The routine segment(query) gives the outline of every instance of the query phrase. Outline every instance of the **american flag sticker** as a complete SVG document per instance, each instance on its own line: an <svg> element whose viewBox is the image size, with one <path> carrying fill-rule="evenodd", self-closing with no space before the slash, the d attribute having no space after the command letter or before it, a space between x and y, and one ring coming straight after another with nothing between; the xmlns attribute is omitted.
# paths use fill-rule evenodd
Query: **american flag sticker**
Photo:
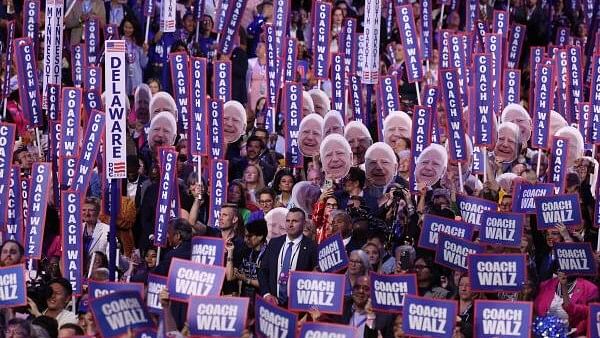
<svg viewBox="0 0 600 338"><path fill-rule="evenodd" d="M126 173L126 163L124 162L119 162L117 163L109 163L109 175L112 176L118 176L125 175Z"/></svg>
<svg viewBox="0 0 600 338"><path fill-rule="evenodd" d="M126 50L125 40L116 40L114 41L106 41L106 52L110 53L113 52L123 52L123 54Z"/></svg>

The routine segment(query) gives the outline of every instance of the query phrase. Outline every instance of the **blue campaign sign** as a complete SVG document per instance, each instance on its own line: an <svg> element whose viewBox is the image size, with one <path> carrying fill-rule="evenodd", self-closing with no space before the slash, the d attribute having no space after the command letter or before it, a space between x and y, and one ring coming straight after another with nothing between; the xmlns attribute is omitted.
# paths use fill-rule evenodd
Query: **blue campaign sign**
<svg viewBox="0 0 600 338"><path fill-rule="evenodd" d="M439 233L446 233L460 238L471 239L473 232L473 226L467 223L431 215L432 214L426 214L423 221L423 227L420 236L418 245L423 248L432 250L436 250L438 242Z"/></svg>
<svg viewBox="0 0 600 338"><path fill-rule="evenodd" d="M288 311L278 306L268 303L262 298L257 296L255 304L255 313L256 319L255 332L258 337L285 337L294 338L297 336L296 332L297 321L298 319L296 314Z"/></svg>
<svg viewBox="0 0 600 338"><path fill-rule="evenodd" d="M588 303L589 308L588 317L588 337L593 338L600 338L600 303Z"/></svg>
<svg viewBox="0 0 600 338"><path fill-rule="evenodd" d="M138 292L142 296L144 293L144 283L131 283L109 282L90 281L89 283L88 294L90 299L97 298L110 294L117 292L126 291L134 291Z"/></svg>
<svg viewBox="0 0 600 338"><path fill-rule="evenodd" d="M167 286L170 294L170 298L181 301L188 301L190 296L219 296L225 275L225 270L223 267L201 264L182 259L174 258L171 263L168 276Z"/></svg>
<svg viewBox="0 0 600 338"><path fill-rule="evenodd" d="M3 308L22 306L27 304L25 273L24 264L19 264L0 268L0 307Z"/></svg>
<svg viewBox="0 0 600 338"><path fill-rule="evenodd" d="M525 255L519 254L504 254L474 254L469 257L468 265L468 269L471 286L472 291L489 292L515 292L520 291L525 283L527 272Z"/></svg>
<svg viewBox="0 0 600 338"><path fill-rule="evenodd" d="M536 198L536 202L537 208L536 212L537 216L537 225L539 230L554 228L559 223L561 223L568 227L580 225L582 221L581 211L578 194L565 194L561 195L557 195L541 197Z"/></svg>
<svg viewBox="0 0 600 338"><path fill-rule="evenodd" d="M485 300L475 300L474 325L475 337L482 338L493 338L502 336L523 337L531 337L531 328L533 308L532 302L516 302Z"/></svg>
<svg viewBox="0 0 600 338"><path fill-rule="evenodd" d="M558 262L559 270L569 275L597 275L597 266L592 247L590 243L555 243L554 248L555 255Z"/></svg>
<svg viewBox="0 0 600 338"><path fill-rule="evenodd" d="M323 313L338 314L342 314L343 310L343 304L346 279L345 275L315 272L291 271L290 274L288 288L289 300L288 309L295 311L308 311L315 306Z"/></svg>
<svg viewBox="0 0 600 338"><path fill-rule="evenodd" d="M331 236L322 242L320 244L318 248L318 261L319 267L322 272L336 272L348 267L348 256L341 235L337 234L338 235Z"/></svg>
<svg viewBox="0 0 600 338"><path fill-rule="evenodd" d="M329 324L318 322L305 322L302 326L300 330L300 337L325 337L348 338L352 338L356 337L356 328L352 326L346 325L333 324Z"/></svg>
<svg viewBox="0 0 600 338"><path fill-rule="evenodd" d="M552 192L554 185L550 183L531 184L526 182L517 182L513 190L513 199L512 210L517 213L536 214L536 198L552 194Z"/></svg>
<svg viewBox="0 0 600 338"><path fill-rule="evenodd" d="M222 238L218 238L197 236L192 239L192 250L191 261L194 262L209 265L224 266L224 241Z"/></svg>
<svg viewBox="0 0 600 338"><path fill-rule="evenodd" d="M218 297L220 296L202 297L194 296L190 298L187 315L187 320L191 336L209 336L232 337L239 337L241 332L244 331L248 308L249 299L245 297Z"/></svg>
<svg viewBox="0 0 600 338"><path fill-rule="evenodd" d="M378 311L397 313L401 313L402 311L405 295L417 295L417 289L416 274L405 274L383 275L370 271L371 294L370 294L373 310Z"/></svg>
<svg viewBox="0 0 600 338"><path fill-rule="evenodd" d="M404 302L405 310L402 315L403 317L403 332L409 336L441 338L451 337L455 328L458 305L456 301L440 300L407 295Z"/></svg>
<svg viewBox="0 0 600 338"><path fill-rule="evenodd" d="M481 219L484 212L492 210L497 210L497 204L491 201L479 198L463 195L457 195L456 198L456 203L461 213L462 219L465 222L473 225L479 227L481 226Z"/></svg>
<svg viewBox="0 0 600 338"><path fill-rule="evenodd" d="M483 213L479 235L480 241L482 243L512 247L520 247L525 221L525 215L521 213L509 213L493 211L487 211Z"/></svg>
<svg viewBox="0 0 600 338"><path fill-rule="evenodd" d="M162 306L160 302L159 294L167 285L167 278L159 275L152 274L148 274L147 283L148 281L147 288L146 305L149 312L160 315L162 312Z"/></svg>
<svg viewBox="0 0 600 338"><path fill-rule="evenodd" d="M90 299L90 306L95 318L96 324L104 338L111 337L116 337L128 332L128 330L151 329L153 326L152 322L142 300L142 296L137 291L120 291L103 296L99 298Z"/></svg>
<svg viewBox="0 0 600 338"><path fill-rule="evenodd" d="M469 255L477 253L482 253L485 251L484 247L467 240L461 239L444 233L440 233L435 258L435 262L450 268L456 271L467 272L467 264Z"/></svg>

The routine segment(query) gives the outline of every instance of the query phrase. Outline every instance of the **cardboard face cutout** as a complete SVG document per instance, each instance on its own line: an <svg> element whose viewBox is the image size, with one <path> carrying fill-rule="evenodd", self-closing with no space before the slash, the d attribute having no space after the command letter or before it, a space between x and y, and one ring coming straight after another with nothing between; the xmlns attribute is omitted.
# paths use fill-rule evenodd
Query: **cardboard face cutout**
<svg viewBox="0 0 600 338"><path fill-rule="evenodd" d="M514 123L519 127L520 139L522 143L526 144L529 140L531 136L532 132L532 120L527 111L520 105L512 103L506 106L502 113L502 118L501 122L510 122Z"/></svg>
<svg viewBox="0 0 600 338"><path fill-rule="evenodd" d="M370 184L378 187L382 187L392 182L397 171L398 165L396 157L392 148L388 145L382 142L377 142L369 147L365 155L365 164L367 180Z"/></svg>
<svg viewBox="0 0 600 338"><path fill-rule="evenodd" d="M344 131L344 135L346 139L350 145L353 155L353 161L354 165L359 165L365 162L365 152L373 142L368 130L361 122L356 121L352 121L346 126Z"/></svg>
<svg viewBox="0 0 600 338"><path fill-rule="evenodd" d="M583 138L579 130L571 126L567 126L560 129L556 132L555 136L559 136L568 139L567 158L567 167L572 168L575 164L576 160L584 156L584 143Z"/></svg>
<svg viewBox="0 0 600 338"><path fill-rule="evenodd" d="M165 111L155 115L150 125L150 129L148 133L148 143L149 147L153 150L161 146L170 146L174 144L177 130L175 121L170 112Z"/></svg>
<svg viewBox="0 0 600 338"><path fill-rule="evenodd" d="M499 125L494 151L497 160L504 163L508 163L513 162L517 158L519 151L520 142L519 138L520 134L520 130L518 126L511 122L505 122Z"/></svg>
<svg viewBox="0 0 600 338"><path fill-rule="evenodd" d="M321 145L320 150L321 161L324 169L326 178L329 179L341 179L347 175L352 165L352 153L349 143L341 135L335 134L331 134L324 139Z"/></svg>
<svg viewBox="0 0 600 338"><path fill-rule="evenodd" d="M345 134L344 133L344 122L340 113L335 110L331 110L325 115L324 119L323 136L325 137L333 133L341 135Z"/></svg>
<svg viewBox="0 0 600 338"><path fill-rule="evenodd" d="M150 101L149 109L150 115L150 120L154 119L154 116L161 112L166 111L170 112L177 122L178 117L178 113L176 104L172 96L165 92L159 92L154 95Z"/></svg>
<svg viewBox="0 0 600 338"><path fill-rule="evenodd" d="M225 103L223 107L223 129L224 139L226 143L232 143L236 141L245 133L246 127L246 111L242 104L236 101L231 100Z"/></svg>
<svg viewBox="0 0 600 338"><path fill-rule="evenodd" d="M385 119L383 125L384 142L392 147L396 151L403 150L399 148L402 146L402 138L410 139L411 135L412 127L412 121L408 115L404 112L400 111L396 111L389 114Z"/></svg>
<svg viewBox="0 0 600 338"><path fill-rule="evenodd" d="M315 156L319 154L320 145L322 141L323 137L322 131L323 127L323 119L320 115L316 114L309 114L307 117L303 118L300 124L299 129L299 140L300 152L305 156L310 157Z"/></svg>
<svg viewBox="0 0 600 338"><path fill-rule="evenodd" d="M445 147L438 144L431 144L424 149L416 161L415 174L417 183L424 184L429 187L437 183L446 171L447 167L448 157Z"/></svg>

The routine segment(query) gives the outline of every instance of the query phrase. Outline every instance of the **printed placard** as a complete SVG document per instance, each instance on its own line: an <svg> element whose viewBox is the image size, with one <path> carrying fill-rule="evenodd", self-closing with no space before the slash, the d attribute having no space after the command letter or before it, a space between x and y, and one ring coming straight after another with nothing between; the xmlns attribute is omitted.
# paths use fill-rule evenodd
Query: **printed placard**
<svg viewBox="0 0 600 338"><path fill-rule="evenodd" d="M329 69L330 57L329 53L330 47L331 21L331 14L332 4L322 1L317 1L314 6L314 18L313 27L314 31L313 48L313 63L314 75L316 79L323 80L327 79L329 74Z"/></svg>
<svg viewBox="0 0 600 338"><path fill-rule="evenodd" d="M187 315L187 321L189 325L190 335L195 336L239 337L241 332L245 329L246 320L248 309L249 299L245 297L223 297L217 296L199 297L195 296L190 298Z"/></svg>
<svg viewBox="0 0 600 338"><path fill-rule="evenodd" d="M5 229L9 199L8 200L11 175L11 165L12 161L16 128L15 124L5 123L0 123L0 229Z"/></svg>
<svg viewBox="0 0 600 338"><path fill-rule="evenodd" d="M396 17L400 35L404 51L404 59L406 63L406 69L408 80L411 83L422 80L423 76L423 70L420 50L419 45L418 35L416 31L413 9L412 5L410 3L409 5L396 6Z"/></svg>
<svg viewBox="0 0 600 338"><path fill-rule="evenodd" d="M527 271L526 256L522 254L509 254L505 253L499 254L485 254L474 254L469 256L468 265L468 271L472 290L482 292L517 292L522 289L526 280Z"/></svg>
<svg viewBox="0 0 600 338"><path fill-rule="evenodd" d="M422 152L431 142L431 131L432 119L431 108L424 106L415 106L412 121L411 156L411 160L409 172L414 174L416 166L416 161ZM415 175L410 175L409 182L411 192L418 193L418 188Z"/></svg>
<svg viewBox="0 0 600 338"><path fill-rule="evenodd" d="M99 52L98 46L100 42L100 22L98 18L99 17L91 16L84 22L83 26L84 36L83 38L85 42L86 51L86 55L85 64L87 66L96 64L98 60L98 56Z"/></svg>
<svg viewBox="0 0 600 338"><path fill-rule="evenodd" d="M417 287L416 274L399 274L389 275L379 274L371 271L369 274L370 278L370 285L371 291L370 295L373 308L375 311L379 311L395 313L401 313L403 307L405 295L417 295Z"/></svg>
<svg viewBox="0 0 600 338"><path fill-rule="evenodd" d="M73 185L74 190L80 193L85 194L88 188L100 146L105 123L105 114L98 110L94 110L89 120L85 134L81 155L75 169Z"/></svg>
<svg viewBox="0 0 600 338"><path fill-rule="evenodd" d="M214 98L223 102L227 102L231 100L231 88L232 84L231 79L232 66L230 61L218 61L214 63L214 81L213 88L214 92L213 95Z"/></svg>
<svg viewBox="0 0 600 338"><path fill-rule="evenodd" d="M190 75L190 56L185 52L181 52L177 53L169 53L169 61L173 93L173 98L176 104L178 116L177 122L179 132L188 135L189 129L190 101L191 89L192 88L188 87ZM215 83L217 83L216 78L215 74Z"/></svg>
<svg viewBox="0 0 600 338"><path fill-rule="evenodd" d="M97 326L103 337L117 337L128 332L130 330L151 329L153 326L152 322L142 300L142 296L138 293L134 291L123 291L115 293L109 294L103 297L90 299L89 305L93 313Z"/></svg>
<svg viewBox="0 0 600 338"><path fill-rule="evenodd" d="M458 237L458 238L471 239L473 232L473 226L465 222L457 221L429 214L425 214L423 221L423 227L420 236L418 245L423 248L432 250L436 250L438 243L438 238L440 233L446 233Z"/></svg>
<svg viewBox="0 0 600 338"><path fill-rule="evenodd" d="M465 240L440 232L438 245L435 257L435 262L450 268L456 271L466 272L468 267L468 257L473 254L478 253L482 253L486 250L481 246L470 241Z"/></svg>
<svg viewBox="0 0 600 338"><path fill-rule="evenodd" d="M347 325L332 324L328 324L319 322L304 322L300 330L300 337L326 337L347 338L351 338L356 337L357 330L355 327Z"/></svg>
<svg viewBox="0 0 600 338"><path fill-rule="evenodd" d="M81 295L83 290L82 286L83 272L81 268L83 265L83 242L81 239L83 236L83 231L80 208L81 204L81 194L74 191L63 191L61 194L61 209L62 233L62 258L61 260L63 275L71 284L74 295Z"/></svg>
<svg viewBox="0 0 600 338"><path fill-rule="evenodd" d="M219 238L196 236L192 238L192 250L191 261L194 262L209 265L224 266L224 239Z"/></svg>
<svg viewBox="0 0 600 338"><path fill-rule="evenodd" d="M23 19L22 24L22 28L23 36L29 38L32 42L33 47L34 55L37 54L39 43L40 19L40 10L41 2L38 0L26 0L23 2L22 15ZM35 57L34 60L38 60Z"/></svg>
<svg viewBox="0 0 600 338"><path fill-rule="evenodd" d="M553 72L553 65L539 64L536 68L536 78L534 92L534 97L533 128L533 134L531 139L533 148L548 149L550 114L551 106L550 105L553 99L553 85L554 81Z"/></svg>
<svg viewBox="0 0 600 338"><path fill-rule="evenodd" d="M219 220L221 208L227 201L228 173L228 160L213 159L211 162L211 198L209 220L209 225L215 227L219 228Z"/></svg>
<svg viewBox="0 0 600 338"><path fill-rule="evenodd" d="M600 93L600 71L600 53L593 56L591 64L592 68L592 75L590 83L590 92L596 95L590 95L591 112L590 121L590 129L589 133L591 142L594 144L600 144Z"/></svg>
<svg viewBox="0 0 600 338"><path fill-rule="evenodd" d="M83 80L83 70L85 62L85 43L79 43L71 46L71 75L73 83L76 87L81 87Z"/></svg>
<svg viewBox="0 0 600 338"><path fill-rule="evenodd" d="M135 292L142 296L144 295L144 283L132 283L108 282L104 281L104 282L95 281L91 280L89 283L88 294L90 299L98 298L114 293L118 292L131 291Z"/></svg>
<svg viewBox="0 0 600 338"><path fill-rule="evenodd" d="M420 22L421 26L421 50L423 59L431 59L433 52L432 53L433 45L433 29L434 29L432 21L432 0L421 0L421 18Z"/></svg>
<svg viewBox="0 0 600 338"><path fill-rule="evenodd" d="M167 286L170 294L170 298L175 300L187 302L190 296L217 296L220 294L222 285L225 277L225 268L219 266L205 265L178 258L173 258L169 271Z"/></svg>
<svg viewBox="0 0 600 338"><path fill-rule="evenodd" d="M488 244L519 248L521 244L525 220L525 214L521 213L514 213L498 212L493 210L483 212L481 220L481 225L479 235L480 242Z"/></svg>
<svg viewBox="0 0 600 338"><path fill-rule="evenodd" d="M45 220L52 173L52 168L50 163L35 162L32 167L30 187L28 199L28 213L25 218L25 234L26 238L25 245L25 257L32 259L41 259L42 251L42 243L44 236Z"/></svg>
<svg viewBox="0 0 600 338"><path fill-rule="evenodd" d="M278 101L280 84L279 83L280 80L278 62L277 60L279 56L277 53L276 38L276 33L273 24L269 23L265 23L263 28L266 36L267 70L267 108L266 129L271 133L275 133L274 117L276 113L275 111Z"/></svg>
<svg viewBox="0 0 600 338"><path fill-rule="evenodd" d="M342 238L340 234L338 234L329 237L319 244L318 249L318 264L321 272L330 272L332 273L340 271L348 266L348 256Z"/></svg>
<svg viewBox="0 0 600 338"><path fill-rule="evenodd" d="M559 271L566 273L568 275L590 275L595 276L597 273L597 265L594 253L590 243L568 243L565 242L561 243L555 243L553 248L557 259Z"/></svg>
<svg viewBox="0 0 600 338"><path fill-rule="evenodd" d="M286 337L293 338L297 338L297 314L286 310L276 305L267 302L261 297L257 296L255 304L255 313L256 319L255 332L258 337L277 337L282 338Z"/></svg>
<svg viewBox="0 0 600 338"><path fill-rule="evenodd" d="M164 0L162 3L162 7L160 13L160 32L176 32L176 0Z"/></svg>
<svg viewBox="0 0 600 338"><path fill-rule="evenodd" d="M545 183L532 184L525 182L517 182L513 190L513 195L512 210L517 213L536 214L536 198L551 195L553 190L553 184L548 183L544 184Z"/></svg>
<svg viewBox="0 0 600 338"><path fill-rule="evenodd" d="M62 76L63 36L62 32L64 7L63 1L55 0L46 0L45 21L44 52L42 102L44 108L49 109L48 102L49 91L48 86L52 84L60 86ZM9 58L8 65L9 67L12 61ZM10 51L6 56L10 55ZM58 92L55 89L54 93Z"/></svg>
<svg viewBox="0 0 600 338"><path fill-rule="evenodd" d="M364 10L364 18L363 25L364 29L363 42L360 41L360 34L359 37L359 59L358 65L360 72L362 83L367 84L375 84L378 82L379 70L379 66L380 24L382 16L382 8L380 0L366 0Z"/></svg>
<svg viewBox="0 0 600 338"><path fill-rule="evenodd" d="M509 36L508 49L506 61L506 68L512 69L519 68L520 64L519 65L521 56L523 43L525 39L526 33L526 26L519 24L515 24L510 31Z"/></svg>
<svg viewBox="0 0 600 338"><path fill-rule="evenodd" d="M13 44L15 33L16 25L15 20L11 20L7 22L6 48L6 57L3 80L3 84L2 97L7 98L10 93L10 86L9 86L11 74L10 70L13 64L14 42Z"/></svg>
<svg viewBox="0 0 600 338"><path fill-rule="evenodd" d="M531 328L533 308L532 302L513 302L476 299L475 304L474 323L475 337L484 338L490 338L511 336L518 337L531 337Z"/></svg>
<svg viewBox="0 0 600 338"><path fill-rule="evenodd" d="M362 123L366 123L364 109L362 90L362 84L359 76L355 75L350 75L350 95L351 97L350 102L352 106L353 120L358 121Z"/></svg>
<svg viewBox="0 0 600 338"><path fill-rule="evenodd" d="M228 7L226 13L225 22L221 34L219 42L219 50L222 55L230 55L234 48L234 37L236 34L240 25L242 17L246 8L247 0L239 0L231 3Z"/></svg>
<svg viewBox="0 0 600 338"><path fill-rule="evenodd" d="M209 128L208 145L209 157L216 159L224 159L225 157L224 145L223 122L223 102L220 100L208 99L209 112L209 116L210 120L208 122Z"/></svg>
<svg viewBox="0 0 600 338"><path fill-rule="evenodd" d="M501 111L502 99L500 88L500 85L502 69L503 45L505 40L501 34L497 33L486 33L483 39L485 53L490 54L492 58L492 86L494 105L494 111L499 115Z"/></svg>
<svg viewBox="0 0 600 338"><path fill-rule="evenodd" d="M149 273L148 275L147 282L148 282L147 286L146 305L150 313L153 313L158 315L162 314L163 309L160 300L160 293L167 285L167 277Z"/></svg>
<svg viewBox="0 0 600 338"><path fill-rule="evenodd" d="M192 57L190 62L191 74L191 98L190 123L192 127L189 131L189 150L192 155L207 155L207 124L208 106L207 101L206 74L207 60L203 58Z"/></svg>
<svg viewBox="0 0 600 338"><path fill-rule="evenodd" d="M165 148L161 148L158 150L160 155L159 157L161 166L160 173L161 171L159 186L157 204L155 212L154 241L153 241L154 245L162 247L166 246L167 242L167 229L168 223L172 217L171 212L171 203L175 196L175 186L177 183L176 177L177 159L177 152L173 149Z"/></svg>
<svg viewBox="0 0 600 338"><path fill-rule="evenodd" d="M550 161L550 177L549 181L554 183L554 194L561 194L565 192L566 181L566 177L568 169L567 167L569 139L562 137L554 136L552 143Z"/></svg>
<svg viewBox="0 0 600 338"><path fill-rule="evenodd" d="M284 54L285 45L284 47L288 25L288 21L291 19L290 12L291 3L286 0L274 0L273 3L274 17L273 24L274 22L275 40L275 47L276 55L280 56ZM280 80L283 76L283 71L282 58L278 58L276 61L279 76Z"/></svg>
<svg viewBox="0 0 600 338"><path fill-rule="evenodd" d="M517 69L507 69L504 71L503 86L504 90L503 95L504 100L503 101L505 106L512 103L519 104L520 100L520 91L521 75L521 71Z"/></svg>
<svg viewBox="0 0 600 338"><path fill-rule="evenodd" d="M283 73L285 82L292 82L296 80L296 73L297 51L297 40L293 38L286 39L286 44L284 60L284 69Z"/></svg>
<svg viewBox="0 0 600 338"><path fill-rule="evenodd" d="M569 46L566 51L567 53L568 69L567 74L568 78L567 85L567 104L570 108L570 114L567 119L571 123L576 123L579 119L579 103L584 102L583 91L583 76L582 71L583 67L582 62L581 47L577 46Z"/></svg>
<svg viewBox="0 0 600 338"><path fill-rule="evenodd" d="M13 265L6 267L0 267L0 306L4 308L22 306L27 304L25 267L23 263L17 265Z"/></svg>
<svg viewBox="0 0 600 338"><path fill-rule="evenodd" d="M490 54L477 54L474 56L475 80L475 111L475 141L474 145L481 146L492 146L494 135L492 128L493 128L494 106L492 84L492 60Z"/></svg>
<svg viewBox="0 0 600 338"><path fill-rule="evenodd" d="M345 116L346 107L346 75L344 55L341 53L336 53L332 55L331 77L332 81L332 101L333 109L336 110L342 114L342 116Z"/></svg>
<svg viewBox="0 0 600 338"><path fill-rule="evenodd" d="M445 102L447 121L447 134L449 145L449 159L455 161L463 161L467 159L466 148L465 131L462 120L462 115L463 105L459 88L458 79L458 72L453 68L452 70L440 70L440 82Z"/></svg>
<svg viewBox="0 0 600 338"><path fill-rule="evenodd" d="M286 82L284 85L284 93L285 121L286 128L285 129L286 149L285 158L287 166L293 168L302 166L303 161L303 157L300 151L298 140L299 134L299 127L302 117L303 102L302 95L302 87L300 84L293 82Z"/></svg>
<svg viewBox="0 0 600 338"><path fill-rule="evenodd" d="M20 166L13 165L11 168L10 182L8 199L8 208L6 226L6 232L11 239L15 239L21 243L24 243L23 220L24 217L23 212L24 210L22 206L23 202L21 198L22 192L20 182Z"/></svg>
<svg viewBox="0 0 600 338"><path fill-rule="evenodd" d="M39 88L39 78L37 70L37 62L36 62L34 45L31 39L27 38L19 38L14 40L14 50L19 88L19 97L23 113L29 125L35 127L41 127L43 124L43 119ZM39 2L38 4L38 12L39 10Z"/></svg>
<svg viewBox="0 0 600 338"><path fill-rule="evenodd" d="M289 276L288 290L289 298L288 309L294 311L308 311L315 306L323 313L338 314L342 314L343 310L343 303L346 279L345 275L315 272L295 271L290 271Z"/></svg>
<svg viewBox="0 0 600 338"><path fill-rule="evenodd" d="M404 333L410 336L443 338L452 336L456 322L456 318L458 309L458 305L456 301L432 299L409 295L406 295L404 305L405 309L402 314L403 318L403 323L402 325Z"/></svg>
<svg viewBox="0 0 600 338"><path fill-rule="evenodd" d="M125 72L125 64L126 66L125 53L126 49L125 40L110 40L105 42L105 61L104 59L106 89L105 94L105 110L106 114L104 151L106 176L109 180L122 178L126 178L126 133L127 129L126 112L126 89L124 80L127 75Z"/></svg>
<svg viewBox="0 0 600 338"><path fill-rule="evenodd" d="M468 94L467 71L466 63L470 61L467 58L467 47L464 39L463 38L464 34L460 33L454 33L450 35L450 64L452 69L456 70L458 89L461 96L461 103L467 107L469 100Z"/></svg>
<svg viewBox="0 0 600 338"><path fill-rule="evenodd" d="M456 203L461 214L462 221L473 225L479 228L482 224L482 217L485 211L497 210L497 204L491 201L485 199L463 195L457 195L456 198Z"/></svg>
<svg viewBox="0 0 600 338"><path fill-rule="evenodd" d="M589 309L588 316L588 329L587 333L590 338L600 338L600 303L591 303L587 305Z"/></svg>
<svg viewBox="0 0 600 338"><path fill-rule="evenodd" d="M537 208L536 212L538 229L542 230L547 229L554 228L558 223L562 223L568 227L580 225L582 221L581 212L578 194L565 194L561 195L538 197L536 199Z"/></svg>

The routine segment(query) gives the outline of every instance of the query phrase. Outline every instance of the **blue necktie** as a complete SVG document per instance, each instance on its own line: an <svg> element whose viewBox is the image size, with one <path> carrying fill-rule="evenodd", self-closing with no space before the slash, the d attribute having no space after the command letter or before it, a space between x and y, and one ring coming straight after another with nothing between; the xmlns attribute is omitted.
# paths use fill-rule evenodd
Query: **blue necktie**
<svg viewBox="0 0 600 338"><path fill-rule="evenodd" d="M291 261L293 242L289 242L286 250L284 255L282 267L279 280L279 288L278 297L281 303L285 303L288 297L287 292L287 283L288 275L291 265Z"/></svg>

